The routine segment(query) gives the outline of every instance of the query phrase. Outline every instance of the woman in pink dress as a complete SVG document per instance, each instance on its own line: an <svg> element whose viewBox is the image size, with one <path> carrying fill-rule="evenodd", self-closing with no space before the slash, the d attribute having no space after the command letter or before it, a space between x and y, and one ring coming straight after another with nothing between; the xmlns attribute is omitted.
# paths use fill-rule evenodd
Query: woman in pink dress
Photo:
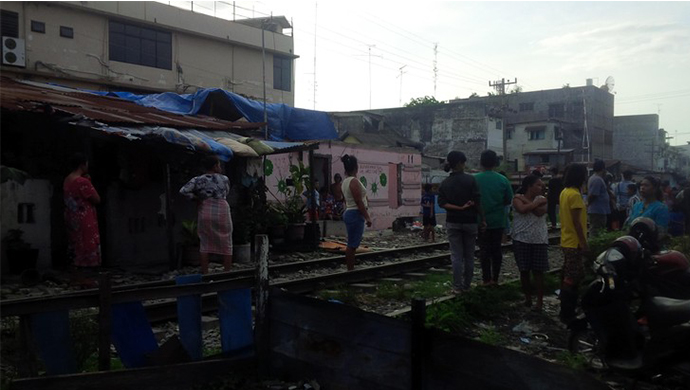
<svg viewBox="0 0 690 390"><path fill-rule="evenodd" d="M223 256L224 271L229 271L232 264L232 237L233 229L230 208L226 200L230 189L228 177L221 174L223 169L219 160L213 156L208 156L201 162L207 173L193 178L179 190L181 194L198 202L198 220L197 227L200 240L200 265L202 274L207 274L209 267L209 253L218 254Z"/></svg>
<svg viewBox="0 0 690 390"><path fill-rule="evenodd" d="M88 175L88 162L84 154L75 154L70 160L70 167L72 171L65 179L63 184L65 208L64 216L68 233L69 247L72 253L74 265L78 267L96 267L101 265L100 240L97 217L95 206L100 203L100 196L94 188Z"/></svg>

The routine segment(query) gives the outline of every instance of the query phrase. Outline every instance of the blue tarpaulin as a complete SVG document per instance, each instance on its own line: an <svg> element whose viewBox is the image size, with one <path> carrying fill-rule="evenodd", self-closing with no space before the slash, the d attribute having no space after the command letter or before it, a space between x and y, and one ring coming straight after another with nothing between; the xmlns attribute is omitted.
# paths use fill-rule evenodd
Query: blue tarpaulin
<svg viewBox="0 0 690 390"><path fill-rule="evenodd" d="M264 122L264 103L248 99L234 93L217 88L200 89L195 94L180 94L169 92L159 94L137 95L127 92L113 92L89 91L100 95L113 96L132 101L140 105L182 115L196 115L200 114L215 116L213 112L207 112L214 103L223 106L229 103L247 120L251 122ZM269 133L269 138L276 141L289 140L301 141L337 139L338 135L333 123L326 112L295 108L284 104L274 104L266 104Z"/></svg>

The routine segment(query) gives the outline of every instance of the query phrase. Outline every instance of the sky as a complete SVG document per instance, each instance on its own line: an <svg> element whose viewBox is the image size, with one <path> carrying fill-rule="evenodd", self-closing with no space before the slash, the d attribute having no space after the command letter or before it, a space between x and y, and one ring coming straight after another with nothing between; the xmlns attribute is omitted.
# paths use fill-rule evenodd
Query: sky
<svg viewBox="0 0 690 390"><path fill-rule="evenodd" d="M488 82L504 79L514 81L525 91L561 88L565 84L582 87L590 77L597 86L603 85L609 76L614 79L615 115L659 114L660 126L667 131L671 145L690 143L690 126L684 116L690 107L690 2L553 2L371 1L266 1L234 1L236 18L284 15L292 23L295 46L295 107L326 111L346 111L398 107L414 98L432 96L441 101L468 97L473 93L485 95L492 90ZM215 8L216 16L232 19L232 2L194 1L195 11L213 13ZM191 2L169 2L182 7Z"/></svg>

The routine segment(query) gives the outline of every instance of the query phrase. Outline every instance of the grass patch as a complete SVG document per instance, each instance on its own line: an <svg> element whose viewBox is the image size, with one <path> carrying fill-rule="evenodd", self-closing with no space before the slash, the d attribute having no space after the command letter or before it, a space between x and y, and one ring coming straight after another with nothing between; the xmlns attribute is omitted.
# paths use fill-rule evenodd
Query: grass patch
<svg viewBox="0 0 690 390"><path fill-rule="evenodd" d="M475 322L494 318L509 311L512 302L522 299L522 295L518 283L514 282L489 288L483 287L473 289L455 299L431 306L427 310L427 326L433 327L453 333L463 333L471 328Z"/></svg>
<svg viewBox="0 0 690 390"><path fill-rule="evenodd" d="M586 369L588 365L586 357L581 354L574 354L568 351L563 351L557 356L557 360L562 364L573 369L580 370Z"/></svg>
<svg viewBox="0 0 690 390"><path fill-rule="evenodd" d="M81 372L95 372L99 371L98 366L98 353L96 353L87 358L86 360L82 365ZM110 371L122 370L126 368L124 366L119 358L111 357L110 362Z"/></svg>
<svg viewBox="0 0 690 390"><path fill-rule="evenodd" d="M677 237L672 237L670 240L669 248L673 250L679 251L687 256L690 256L690 237L686 236L681 236Z"/></svg>
<svg viewBox="0 0 690 390"><path fill-rule="evenodd" d="M492 326L488 328L483 328L480 332L478 339L479 341L487 344L496 346L504 344L506 340L502 334L497 331L495 327Z"/></svg>
<svg viewBox="0 0 690 390"><path fill-rule="evenodd" d="M357 291L353 289L346 285L339 285L330 290L322 290L317 293L317 295L320 299L327 300L336 300L348 305L357 306L360 302Z"/></svg>

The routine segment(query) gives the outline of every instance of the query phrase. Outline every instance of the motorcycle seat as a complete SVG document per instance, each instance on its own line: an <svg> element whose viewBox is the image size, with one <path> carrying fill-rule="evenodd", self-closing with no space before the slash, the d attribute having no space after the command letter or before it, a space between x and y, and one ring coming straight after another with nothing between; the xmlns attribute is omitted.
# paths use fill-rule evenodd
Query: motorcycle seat
<svg viewBox="0 0 690 390"><path fill-rule="evenodd" d="M672 326L682 324L690 321L690 300L682 300L663 297L653 297L647 301L644 310L648 318L650 328L655 328L661 326Z"/></svg>

